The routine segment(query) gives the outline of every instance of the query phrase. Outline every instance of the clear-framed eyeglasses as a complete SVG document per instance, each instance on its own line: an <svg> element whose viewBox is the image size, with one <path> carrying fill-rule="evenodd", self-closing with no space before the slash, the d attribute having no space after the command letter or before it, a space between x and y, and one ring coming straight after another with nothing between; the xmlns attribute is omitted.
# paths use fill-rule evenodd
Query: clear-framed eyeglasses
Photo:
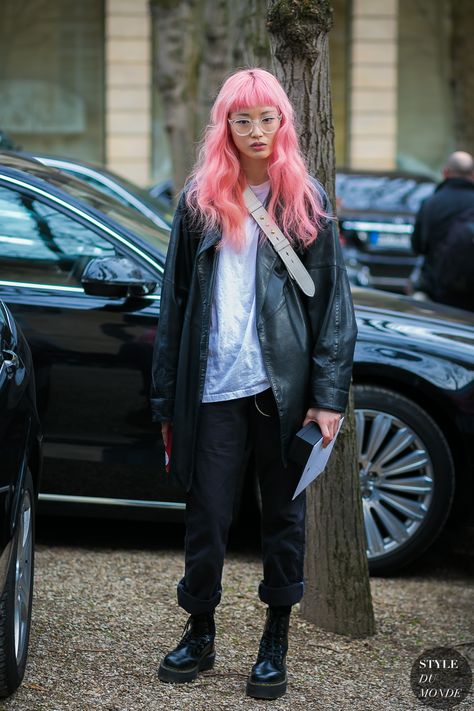
<svg viewBox="0 0 474 711"><path fill-rule="evenodd" d="M238 135L243 136L247 136L252 132L254 124L259 126L264 133L274 133L280 125L282 114L277 115L268 115L255 120L248 118L228 119L228 121Z"/></svg>

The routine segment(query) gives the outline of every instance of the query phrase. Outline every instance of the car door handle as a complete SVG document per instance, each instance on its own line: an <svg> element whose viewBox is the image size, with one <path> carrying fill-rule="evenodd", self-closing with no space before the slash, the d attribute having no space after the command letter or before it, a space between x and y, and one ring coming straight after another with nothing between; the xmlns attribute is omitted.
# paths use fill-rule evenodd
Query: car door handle
<svg viewBox="0 0 474 711"><path fill-rule="evenodd" d="M3 362L5 366L8 377L13 377L13 376L20 365L20 361L18 355L14 351L6 350L1 351Z"/></svg>

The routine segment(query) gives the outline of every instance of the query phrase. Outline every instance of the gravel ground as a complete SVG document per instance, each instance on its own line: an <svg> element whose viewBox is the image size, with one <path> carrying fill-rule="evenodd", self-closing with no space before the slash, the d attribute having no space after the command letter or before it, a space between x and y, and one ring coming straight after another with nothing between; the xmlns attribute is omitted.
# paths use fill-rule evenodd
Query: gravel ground
<svg viewBox="0 0 474 711"><path fill-rule="evenodd" d="M371 584L377 627L375 636L359 641L323 631L304 621L296 610L291 619L288 661L289 691L277 701L257 701L245 696L245 679L254 660L264 622L265 606L257 600L256 588L262 572L257 548L229 550L224 571L224 596L217 610L217 656L215 669L202 673L194 683L182 685L162 684L156 676L161 654L175 646L188 617L176 604L175 585L182 573L182 527L176 525L173 545L160 545L166 527L146 528L143 539L149 541L151 529L157 537L157 544L141 546L137 535L127 538L127 527L117 523L111 537L101 538L93 524L84 521L72 541L58 534L58 524L37 544L34 607L29 659L23 685L9 700L0 701L1 711L208 711L274 709L337 711L413 711L428 708L418 703L411 691L409 679L412 662L425 648L453 644L474 663L473 584L472 545L457 550L448 539L441 543L412 568L395 578L371 578ZM461 711L474 710L473 691L457 708Z"/></svg>

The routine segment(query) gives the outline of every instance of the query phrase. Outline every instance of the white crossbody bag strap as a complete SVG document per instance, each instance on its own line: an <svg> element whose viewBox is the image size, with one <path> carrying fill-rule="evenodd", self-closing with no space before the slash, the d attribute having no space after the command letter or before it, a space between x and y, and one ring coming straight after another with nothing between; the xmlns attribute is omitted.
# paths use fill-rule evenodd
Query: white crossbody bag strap
<svg viewBox="0 0 474 711"><path fill-rule="evenodd" d="M249 212L269 239L277 253L284 263L290 275L306 295L312 297L315 293L315 286L312 278L292 247L289 241L284 235L276 224L271 218L264 206L248 185L243 194L245 204Z"/></svg>

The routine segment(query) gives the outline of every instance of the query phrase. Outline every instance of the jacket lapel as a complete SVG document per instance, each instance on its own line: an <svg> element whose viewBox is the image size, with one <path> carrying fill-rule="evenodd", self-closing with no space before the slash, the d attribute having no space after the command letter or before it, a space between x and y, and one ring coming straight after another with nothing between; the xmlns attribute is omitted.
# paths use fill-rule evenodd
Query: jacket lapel
<svg viewBox="0 0 474 711"><path fill-rule="evenodd" d="M256 292L256 319L258 320L263 307L268 286L273 270L275 263L279 258L274 249L267 239L263 242L259 242L257 249L255 284Z"/></svg>
<svg viewBox="0 0 474 711"><path fill-rule="evenodd" d="M217 243L221 238L221 231L217 228L205 231L201 239L196 256L199 257L200 254L209 248Z"/></svg>
<svg viewBox="0 0 474 711"><path fill-rule="evenodd" d="M213 272L216 267L216 257L218 256L215 251L209 252L210 248L218 242L221 237L221 232L218 228L204 232L198 247L196 255L196 269L203 302L210 308L211 298L210 292Z"/></svg>

